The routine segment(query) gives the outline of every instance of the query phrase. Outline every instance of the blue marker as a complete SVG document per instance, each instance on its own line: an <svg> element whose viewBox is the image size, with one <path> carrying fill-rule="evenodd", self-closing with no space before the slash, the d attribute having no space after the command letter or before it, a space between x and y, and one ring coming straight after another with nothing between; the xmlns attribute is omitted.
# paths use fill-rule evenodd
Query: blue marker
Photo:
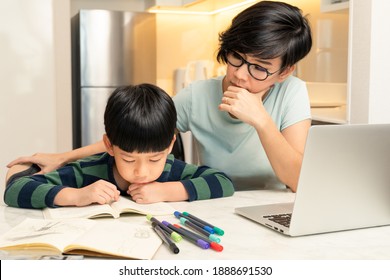
<svg viewBox="0 0 390 280"><path fill-rule="evenodd" d="M200 227L201 228L205 230L211 234L215 234L214 229L207 225L205 225L196 220L184 215L178 211L175 211L174 214L177 218L183 217L189 220L193 223Z"/></svg>
<svg viewBox="0 0 390 280"><path fill-rule="evenodd" d="M183 212L184 217L189 218L192 220L195 220L200 223L204 226L207 226L213 229L215 233L221 236L224 234L224 231L221 229L212 225L211 224L204 221L192 215L187 212Z"/></svg>
<svg viewBox="0 0 390 280"><path fill-rule="evenodd" d="M169 228L177 232L182 236L191 242L195 244L203 249L207 249L210 248L210 243L207 242L202 239L195 238L194 236L187 233L186 233L183 229L175 227L168 222L166 221L162 221L163 224Z"/></svg>
<svg viewBox="0 0 390 280"><path fill-rule="evenodd" d="M219 238L213 234L211 234L207 231L193 223L187 219L183 217L180 217L180 220L181 224L185 225L193 229L198 232L207 237L212 241L219 243L220 243L220 238Z"/></svg>

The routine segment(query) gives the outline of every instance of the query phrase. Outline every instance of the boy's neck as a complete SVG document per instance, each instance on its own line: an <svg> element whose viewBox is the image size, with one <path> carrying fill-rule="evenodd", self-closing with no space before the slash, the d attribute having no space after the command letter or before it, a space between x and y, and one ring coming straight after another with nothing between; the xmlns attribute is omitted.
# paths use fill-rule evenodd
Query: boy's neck
<svg viewBox="0 0 390 280"><path fill-rule="evenodd" d="M126 192L130 183L123 179L120 175L116 167L116 166L114 161L113 168L113 173L115 181L119 189Z"/></svg>

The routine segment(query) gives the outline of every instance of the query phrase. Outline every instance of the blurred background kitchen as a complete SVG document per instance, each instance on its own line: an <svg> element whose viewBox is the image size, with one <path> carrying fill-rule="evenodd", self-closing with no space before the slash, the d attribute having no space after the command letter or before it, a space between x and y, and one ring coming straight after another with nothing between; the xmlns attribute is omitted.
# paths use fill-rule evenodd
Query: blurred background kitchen
<svg viewBox="0 0 390 280"><path fill-rule="evenodd" d="M95 61L118 62L117 55L124 55L123 60L128 72L123 78L125 83L149 82L157 84L173 96L182 87L195 80L224 74L225 68L215 62L215 55L218 45L218 33L224 30L237 13L258 1L218 0L60 0L0 0L0 125L1 135L0 180L4 182L7 163L20 155L29 155L35 152L62 152L99 139L102 127L101 105L91 105L82 110L83 103L92 104L97 100L94 96L101 98L100 104L104 104L107 93L119 83L107 81L98 84L85 77L98 77L95 70L101 70L106 78L118 78L114 68L96 68ZM329 123L339 124L356 123L390 123L390 93L387 86L387 67L390 63L389 45L390 35L389 0L285 0L299 7L308 15L312 27L314 43L311 53L297 66L296 75L307 82L311 101L313 117L316 124ZM81 35L80 15L86 10L96 10L122 12L122 20L114 19L105 24L106 15L96 21L92 33L97 38L108 40L109 56L105 50L99 53L107 42L98 42L82 51L84 42L91 36ZM92 120L88 120L88 116L101 118L100 126L91 129ZM97 88L109 88L103 94L82 93L83 88L88 92ZM120 29L121 23L125 24L121 37L114 38L112 30ZM86 69L83 63L88 60L92 63ZM83 136L82 131L90 130L90 135ZM126 30L131 27L131 37ZM83 113L86 120L83 128ZM103 82L102 77L96 80Z"/></svg>

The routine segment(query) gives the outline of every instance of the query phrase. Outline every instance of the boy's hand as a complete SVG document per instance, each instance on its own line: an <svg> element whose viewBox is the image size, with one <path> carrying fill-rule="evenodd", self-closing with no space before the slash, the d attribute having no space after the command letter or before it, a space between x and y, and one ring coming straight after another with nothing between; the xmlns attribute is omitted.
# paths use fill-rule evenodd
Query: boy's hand
<svg viewBox="0 0 390 280"><path fill-rule="evenodd" d="M155 182L149 182L151 183L141 184L131 184L128 189L127 192L132 198L136 203L147 204L147 203L151 203L160 202L165 200L165 191L163 187L160 185L163 183Z"/></svg>
<svg viewBox="0 0 390 280"><path fill-rule="evenodd" d="M178 181L174 182L166 182L162 183L158 182L152 182L144 184L131 184L128 189L127 192L132 198L136 203L144 204L151 203L167 201L183 201L188 199L188 195L182 183Z"/></svg>
<svg viewBox="0 0 390 280"><path fill-rule="evenodd" d="M59 206L84 206L89 205L94 203L101 204L108 204L119 199L120 192L117 190L116 186L111 183L104 180L100 180L83 188L78 189L72 188L65 188L59 192L55 198L54 203Z"/></svg>

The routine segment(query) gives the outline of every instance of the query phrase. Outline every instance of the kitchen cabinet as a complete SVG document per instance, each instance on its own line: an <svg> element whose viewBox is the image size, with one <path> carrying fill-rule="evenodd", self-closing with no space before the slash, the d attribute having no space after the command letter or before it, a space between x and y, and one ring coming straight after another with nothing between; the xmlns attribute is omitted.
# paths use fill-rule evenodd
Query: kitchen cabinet
<svg viewBox="0 0 390 280"><path fill-rule="evenodd" d="M347 0L337 0L339 1L331 0L321 0L321 12L325 12L323 13L330 12L340 12L347 13L349 8L349 1Z"/></svg>
<svg viewBox="0 0 390 280"><path fill-rule="evenodd" d="M388 71L387 67L390 63L390 54L388 51L390 48L390 17L387 15L390 10L390 2L386 0L355 0L345 1L338 3L331 3L335 0L321 0L321 13L349 14L348 39L348 59L346 93L346 99L345 106L338 109L344 109L345 117L345 123L355 124L360 123L390 123L390 110L388 110L388 104L390 104L390 91L388 88ZM342 116L344 110L326 109L323 108L319 109L316 108L312 111L314 119L323 120L330 116ZM322 115L327 111L333 111L328 115Z"/></svg>
<svg viewBox="0 0 390 280"><path fill-rule="evenodd" d="M390 47L390 18L388 14L390 10L390 2L387 0L350 0L349 17L349 21L348 76L348 116L350 124L359 123L390 123L390 110L388 109L390 102L390 91L388 85L389 81L388 74L388 65L390 65L390 55L389 51Z"/></svg>

